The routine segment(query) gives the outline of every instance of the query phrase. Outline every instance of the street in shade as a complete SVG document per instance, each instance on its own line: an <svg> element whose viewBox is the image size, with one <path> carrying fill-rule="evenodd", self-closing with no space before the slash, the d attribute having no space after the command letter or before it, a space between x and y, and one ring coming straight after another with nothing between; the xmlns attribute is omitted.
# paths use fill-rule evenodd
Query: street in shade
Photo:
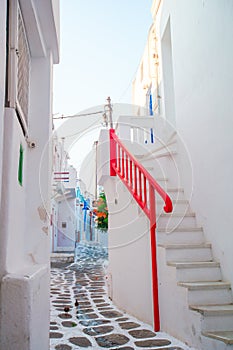
<svg viewBox="0 0 233 350"><path fill-rule="evenodd" d="M98 245L79 243L76 249L76 253L75 262L71 264L58 263L52 266L51 275L51 305L50 340L50 349L65 350L80 348L86 348L99 349L103 348L120 349L126 350L147 348L156 349L184 350L191 349L179 341L165 333L161 332L154 332L152 327L125 313L117 308L108 297L106 268L108 263L108 254L106 249Z"/></svg>

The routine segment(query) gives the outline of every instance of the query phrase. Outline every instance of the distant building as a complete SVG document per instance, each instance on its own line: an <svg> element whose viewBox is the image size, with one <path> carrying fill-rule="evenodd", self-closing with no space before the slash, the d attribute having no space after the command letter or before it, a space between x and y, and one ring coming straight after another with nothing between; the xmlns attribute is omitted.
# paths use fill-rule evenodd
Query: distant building
<svg viewBox="0 0 233 350"><path fill-rule="evenodd" d="M76 185L77 171L73 166L68 164L68 154L64 149L64 145L62 141L59 140L54 132L53 143L53 164L52 187L51 214L51 252L73 252L75 248L76 235L77 229L76 206Z"/></svg>
<svg viewBox="0 0 233 350"><path fill-rule="evenodd" d="M53 64L59 63L59 0L38 1L24 0L2 0L0 4L0 151L0 176L1 180L0 191L1 210L0 217L1 226L0 241L0 346L1 349L48 350L49 344L49 249L50 244L49 231L50 183L51 172L50 163L51 155L50 140L52 128L52 80Z"/></svg>

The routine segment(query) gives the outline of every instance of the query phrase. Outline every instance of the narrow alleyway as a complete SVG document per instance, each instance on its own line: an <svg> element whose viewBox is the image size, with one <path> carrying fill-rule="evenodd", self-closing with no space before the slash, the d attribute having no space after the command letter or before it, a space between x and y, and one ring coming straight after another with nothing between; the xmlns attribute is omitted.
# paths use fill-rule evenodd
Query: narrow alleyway
<svg viewBox="0 0 233 350"><path fill-rule="evenodd" d="M99 349L105 348L116 349L123 349L127 350L134 349L186 350L191 348L189 348L175 339L166 334L161 332L155 333L151 327L141 322L116 308L107 296L105 268L106 258L106 251L97 247L80 245L78 249L78 262L67 266L57 264L51 271L51 311L50 334L50 349L63 350L86 348Z"/></svg>

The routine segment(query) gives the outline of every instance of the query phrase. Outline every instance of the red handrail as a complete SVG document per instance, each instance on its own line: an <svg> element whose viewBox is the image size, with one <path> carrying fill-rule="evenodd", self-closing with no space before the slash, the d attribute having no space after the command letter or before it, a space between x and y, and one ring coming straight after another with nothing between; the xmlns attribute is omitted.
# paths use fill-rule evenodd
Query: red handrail
<svg viewBox="0 0 233 350"><path fill-rule="evenodd" d="M156 216L155 195L155 191L161 196L165 204L164 211L168 213L172 211L172 201L168 195L150 174L127 149L117 136L114 129L110 129L110 175L114 176L118 175L149 219L150 221L151 256L152 262L152 277L153 299L153 304L154 326L155 331L160 331L160 325L159 310L158 291L157 263L156 254ZM149 198L147 197L149 192Z"/></svg>

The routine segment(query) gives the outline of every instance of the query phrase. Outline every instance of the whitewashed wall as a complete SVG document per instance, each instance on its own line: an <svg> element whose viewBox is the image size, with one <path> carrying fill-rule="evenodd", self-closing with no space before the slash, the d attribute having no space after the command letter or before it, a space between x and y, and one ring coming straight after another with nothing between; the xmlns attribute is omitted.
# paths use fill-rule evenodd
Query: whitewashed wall
<svg viewBox="0 0 233 350"><path fill-rule="evenodd" d="M82 181L85 186L85 191L93 196L93 198L95 197L96 189L96 151L94 147L87 155L82 163L79 174L79 177Z"/></svg>
<svg viewBox="0 0 233 350"><path fill-rule="evenodd" d="M135 107L133 108L137 111L137 115L146 116L150 115L161 116L161 78L160 62L159 51L160 47L159 42L157 23L158 22L154 21L149 29L146 43L144 51L142 55L136 75L134 80L132 84L132 102ZM156 0L152 3L152 8L151 12L154 13L160 1ZM151 94L152 102L150 107L149 96ZM140 108L139 106L143 106L145 108Z"/></svg>
<svg viewBox="0 0 233 350"><path fill-rule="evenodd" d="M0 64L0 179L2 179L2 164L3 144L3 140L4 120L4 110L5 88L5 68L6 70L5 60L2 60L2 64ZM2 57L5 57L6 53L6 39L5 35L6 17L6 3L2 1L0 16L0 50ZM0 185L0 204L1 202L1 183Z"/></svg>
<svg viewBox="0 0 233 350"><path fill-rule="evenodd" d="M69 178L69 182L65 182L64 184L66 188L76 188L77 175L77 171L76 170L73 166L74 165L70 165L68 166Z"/></svg>
<svg viewBox="0 0 233 350"><path fill-rule="evenodd" d="M150 48L150 43L151 42L147 41L141 60L139 66L136 76L133 82L132 101L134 105L146 107L146 94L148 87L149 86L150 86L152 82L150 68L150 57L148 56L149 46Z"/></svg>
<svg viewBox="0 0 233 350"><path fill-rule="evenodd" d="M50 167L51 155L49 141L52 128L51 122L52 108L52 66L59 58L58 33L54 24L59 22L59 17L55 20L51 1L37 2L21 0L20 3L30 48L31 58L29 94L29 111L28 140L24 136L14 108L5 108L5 95L6 34L5 26L6 18L6 0L0 2L0 52L1 56L0 69L0 158L3 162L2 173L0 226L0 287L0 349L18 348L28 350L47 350L49 346L49 247L48 212L50 197ZM20 143L24 149L23 178L22 187L18 181L18 171ZM54 0L57 5L56 13L59 13L59 2ZM35 144L35 148L28 147L32 140ZM1 174L1 160L0 162L0 176Z"/></svg>
<svg viewBox="0 0 233 350"><path fill-rule="evenodd" d="M192 1L181 0L177 2L164 0L157 16L157 30L161 44L160 52L163 88L162 96L163 106L163 115L174 124L184 141L190 154L194 176L192 206L197 213L199 225L203 225L208 240L213 244L214 254L217 260L220 260L224 277L233 283L233 257L232 252L233 240L232 229L233 224L232 203L233 187L232 183L233 165L231 161L233 146L232 132L233 128L233 105L232 92L233 70L233 49L232 45L233 29L232 21L233 15L233 2L225 0L220 2L216 0ZM182 174L185 190L189 191L192 184L187 180L185 170ZM166 81L166 76L170 71L170 80ZM180 159L182 165L182 153Z"/></svg>
<svg viewBox="0 0 233 350"><path fill-rule="evenodd" d="M50 252L56 252L58 233L57 221L58 217L58 203L55 201L57 200L52 199L51 202L51 210L50 235Z"/></svg>

